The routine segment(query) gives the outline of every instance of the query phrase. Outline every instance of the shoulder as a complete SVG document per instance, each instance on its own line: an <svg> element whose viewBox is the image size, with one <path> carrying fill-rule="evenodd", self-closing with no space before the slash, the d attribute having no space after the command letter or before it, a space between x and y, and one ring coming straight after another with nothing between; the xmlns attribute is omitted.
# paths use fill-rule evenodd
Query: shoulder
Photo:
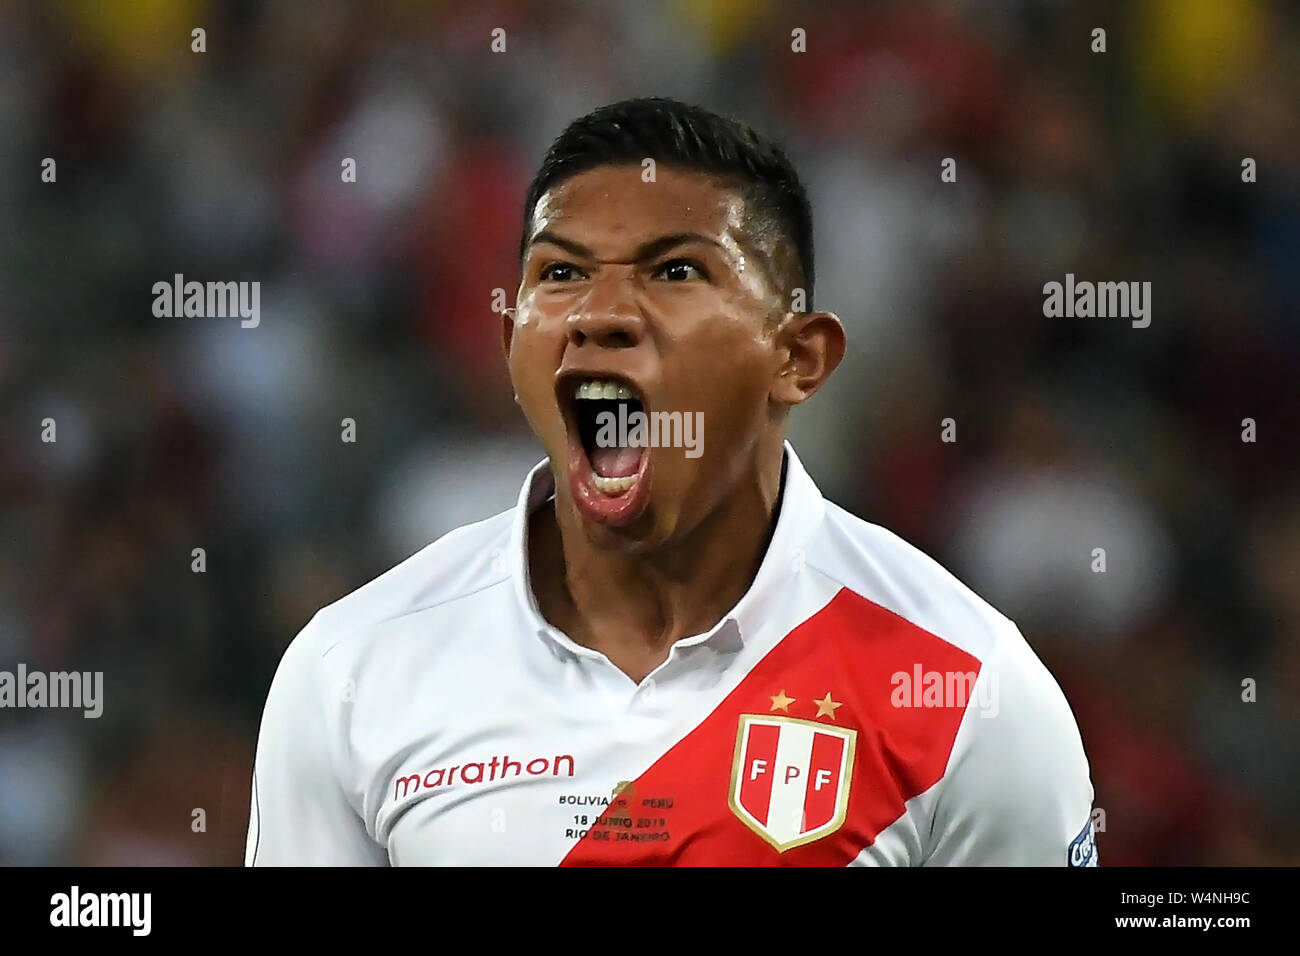
<svg viewBox="0 0 1300 956"><path fill-rule="evenodd" d="M828 501L826 519L808 548L808 564L852 594L864 612L893 623L914 656L927 646L942 647L941 658L963 662L980 671L981 682L989 685L988 692L1011 693L1022 703L1018 710L1027 719L1048 719L1051 725L1074 731L1074 719L1060 687L1014 623L930 556L887 529L854 516Z"/></svg>
<svg viewBox="0 0 1300 956"><path fill-rule="evenodd" d="M319 609L286 649L279 670L291 667L320 674L325 658L354 660L362 656L390 630L386 625L423 612L442 610L451 616L473 596L509 583L511 531L516 509L511 509L490 518L454 529L387 571L338 600Z"/></svg>
<svg viewBox="0 0 1300 956"><path fill-rule="evenodd" d="M1090 769L1077 721L1057 682L1014 625L980 675L982 690L976 707L968 709L958 731L942 783L935 796L930 862L942 864L1082 865L1072 861L1070 849L1089 831L1094 796Z"/></svg>
<svg viewBox="0 0 1300 956"><path fill-rule="evenodd" d="M808 545L807 564L861 600L911 625L911 629L941 640L977 662L990 660L1005 641L1024 643L1013 623L933 558L888 529L857 517L827 500L825 518Z"/></svg>
<svg viewBox="0 0 1300 956"><path fill-rule="evenodd" d="M931 862L1024 861L1063 862L1067 845L1086 821L1093 796L1088 767L1075 717L1057 682L1014 623L928 555L889 530L856 517L828 502L825 520L808 544L807 565L833 581L842 629L856 635L854 665L873 676L872 686L891 690L870 696L879 721L914 735L915 752L927 754L925 773L918 772L919 789L937 784L926 796L927 816L933 823Z"/></svg>

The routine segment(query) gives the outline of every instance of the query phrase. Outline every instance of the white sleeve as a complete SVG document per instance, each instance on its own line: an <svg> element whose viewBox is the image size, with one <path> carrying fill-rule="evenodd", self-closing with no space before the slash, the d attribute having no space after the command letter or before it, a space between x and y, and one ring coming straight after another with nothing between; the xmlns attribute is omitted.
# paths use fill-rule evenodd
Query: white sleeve
<svg viewBox="0 0 1300 956"><path fill-rule="evenodd" d="M1092 818L1093 788L1078 726L1061 689L1013 624L1009 621L989 664L980 670L976 693L965 712L936 804L928 851L923 866L1098 866Z"/></svg>
<svg viewBox="0 0 1300 956"><path fill-rule="evenodd" d="M264 709L256 751L245 866L330 865L389 865L386 851L371 838L341 784L332 740L340 731L340 706L331 709L324 705L320 649L314 638L315 617L286 649L272 681Z"/></svg>

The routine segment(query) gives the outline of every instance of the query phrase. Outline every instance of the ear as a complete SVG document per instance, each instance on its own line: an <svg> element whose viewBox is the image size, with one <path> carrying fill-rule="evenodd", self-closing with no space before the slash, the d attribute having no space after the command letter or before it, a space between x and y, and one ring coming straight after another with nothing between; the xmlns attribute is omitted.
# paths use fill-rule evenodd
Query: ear
<svg viewBox="0 0 1300 956"><path fill-rule="evenodd" d="M515 324L515 317L516 311L514 307L507 307L501 312L502 324L502 346L506 363L507 373L513 385L513 371L510 365L510 360ZM519 397L518 390L513 390L514 403L519 404Z"/></svg>
<svg viewBox="0 0 1300 956"><path fill-rule="evenodd" d="M502 341L503 351L508 363L513 338L515 309L511 307L507 307L501 312L502 324Z"/></svg>
<svg viewBox="0 0 1300 956"><path fill-rule="evenodd" d="M846 349L846 334L838 316L828 312L795 313L777 333L777 343L785 355L785 360L778 370L771 392L772 400L782 405L791 406L804 402L821 387L842 360Z"/></svg>

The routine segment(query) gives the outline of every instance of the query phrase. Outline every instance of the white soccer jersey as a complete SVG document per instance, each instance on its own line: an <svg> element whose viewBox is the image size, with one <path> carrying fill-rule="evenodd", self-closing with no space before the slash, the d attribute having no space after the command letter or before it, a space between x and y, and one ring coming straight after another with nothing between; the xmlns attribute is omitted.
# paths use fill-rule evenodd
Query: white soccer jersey
<svg viewBox="0 0 1300 956"><path fill-rule="evenodd" d="M711 631L676 642L666 660L638 685L600 653L575 643L541 617L527 577L526 517L555 493L547 462L531 471L514 509L448 534L357 591L319 611L285 651L269 691L257 747L246 863L393 865L851 865L1096 865L1089 769L1075 720L1059 687L1014 625L932 560L887 530L856 518L823 498L787 443L787 471L778 523L756 578L732 611Z"/></svg>

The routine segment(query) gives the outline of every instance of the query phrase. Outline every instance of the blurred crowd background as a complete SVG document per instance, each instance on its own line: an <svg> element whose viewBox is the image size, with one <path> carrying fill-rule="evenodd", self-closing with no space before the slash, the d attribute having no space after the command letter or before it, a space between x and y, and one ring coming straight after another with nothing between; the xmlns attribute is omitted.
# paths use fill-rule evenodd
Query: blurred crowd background
<svg viewBox="0 0 1300 956"><path fill-rule="evenodd" d="M0 1L0 669L104 671L104 712L0 710L0 863L235 864L242 861L253 751L263 698L283 648L314 613L457 525L510 508L525 471L542 456L513 402L500 355L493 289L514 297L523 192L546 147L570 119L630 95L671 95L740 117L781 140L806 179L816 211L817 306L840 314L851 352L830 386L792 419L791 438L824 494L931 553L1017 622L1070 697L1092 766L1103 864L1300 864L1300 109L1300 18L1294 5L1257 0L870 2L481 0L475 3L212 0ZM1044 318L1042 285L1070 272L1080 279L1152 282L1152 320ZM261 320L154 318L152 285L178 273L189 279L261 281ZM940 183L942 158L957 159L957 183ZM340 182L342 158L357 159L357 183ZM57 183L40 182L42 158L57 160ZM41 442L42 419L56 419L57 443ZM206 53L191 52L192 28L206 29ZM1242 158L1257 161L1258 182L1242 182ZM940 442L942 418L956 420L956 442ZM356 443L340 441L343 418L356 419ZM1091 52L1093 28L1106 29L1106 53ZM193 548L206 549L206 572L191 571ZM793 29L806 30L807 53L792 52ZM505 29L506 52L490 51L493 29ZM1242 442L1243 418L1256 420L1257 441Z"/></svg>

